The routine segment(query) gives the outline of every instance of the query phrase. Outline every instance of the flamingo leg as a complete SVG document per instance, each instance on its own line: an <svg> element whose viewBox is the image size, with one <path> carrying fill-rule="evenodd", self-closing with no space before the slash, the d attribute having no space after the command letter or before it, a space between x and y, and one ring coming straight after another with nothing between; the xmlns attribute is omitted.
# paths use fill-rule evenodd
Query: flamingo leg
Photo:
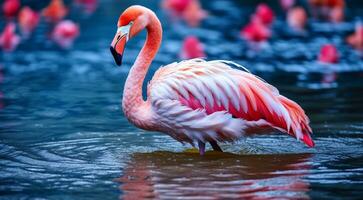
<svg viewBox="0 0 363 200"><path fill-rule="evenodd" d="M216 151L223 152L223 151L216 141L211 141L210 143L214 151Z"/></svg>
<svg viewBox="0 0 363 200"><path fill-rule="evenodd" d="M205 143L204 143L200 141L198 142L199 152L202 157L205 153Z"/></svg>

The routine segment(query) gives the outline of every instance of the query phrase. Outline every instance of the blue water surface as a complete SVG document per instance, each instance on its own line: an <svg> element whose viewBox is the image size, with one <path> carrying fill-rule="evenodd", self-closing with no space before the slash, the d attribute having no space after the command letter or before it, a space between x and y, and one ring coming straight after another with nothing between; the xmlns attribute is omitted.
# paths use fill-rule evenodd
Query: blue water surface
<svg viewBox="0 0 363 200"><path fill-rule="evenodd" d="M239 36L240 29L247 21L257 2L219 0L203 2L203 6L210 14L199 28L191 28L182 22L170 19L160 8L159 1L127 1L101 0L98 8L93 15L82 14L74 7L68 17L80 24L81 34L71 50L61 50L48 40L50 25L43 21L30 39L22 43L14 53L0 52L0 199L139 199L143 198L174 199L181 197L185 199L320 199L360 199L363 193L363 65L361 53L353 50L345 44L345 37L354 30L355 22L363 7L358 1L351 1L346 23L334 25L323 22L311 21L305 34L297 34L288 29L284 21L284 13L275 6L278 17L273 26L274 35L269 42L256 46L243 41ZM145 32L127 44L123 67L116 67L109 51L109 46L116 30L116 22L121 11L133 4L145 5L156 11L162 22L164 30L162 46L150 69L148 80L159 66L180 60L179 53L184 37L191 34L197 36L204 43L208 60L217 59L227 59L242 64L278 88L282 94L298 102L305 110L311 120L316 148L310 149L287 135L279 133L244 139L235 143L221 145L227 153L209 152L203 157L164 134L137 129L127 121L120 108L123 87L128 71L144 41ZM320 46L326 43L334 43L341 53L339 64L328 65L316 62ZM30 1L36 8L42 6Z"/></svg>

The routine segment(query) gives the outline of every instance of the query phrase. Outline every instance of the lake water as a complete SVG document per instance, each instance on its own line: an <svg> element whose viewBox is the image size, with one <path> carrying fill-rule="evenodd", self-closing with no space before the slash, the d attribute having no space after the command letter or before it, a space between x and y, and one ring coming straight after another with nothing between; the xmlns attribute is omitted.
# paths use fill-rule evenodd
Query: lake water
<svg viewBox="0 0 363 200"><path fill-rule="evenodd" d="M58 199L132 199L149 198L172 199L182 196L186 199L231 199L235 198L256 199L360 199L363 195L363 70L362 55L346 46L343 38L354 29L354 16L363 13L360 3L353 4L348 16L348 23L333 25L310 21L307 34L298 35L289 31L283 21L283 14L278 11L278 19L273 28L274 35L270 42L259 47L248 45L238 37L240 28L247 22L248 16L254 9L254 4L220 0L203 2L210 15L199 28L190 28L183 24L170 21L159 8L157 1L118 1L104 0L93 15L83 17L73 9L70 18L80 23L81 33L72 50L60 50L47 41L48 25L43 21L33 37L19 46L12 54L0 53L0 199L20 199L35 198ZM250 138L231 144L222 144L225 153L208 152L203 158L189 146L184 146L164 134L137 129L126 120L120 108L123 85L129 68L143 43L144 33L129 42L125 51L124 66L116 67L108 48L116 30L116 21L121 11L132 4L143 4L156 11L164 26L164 37L162 47L150 70L149 79L158 67L177 60L182 39L189 34L197 35L205 45L208 59L228 59L242 64L277 87L282 94L298 102L305 110L311 120L316 148L310 149L289 136L279 133ZM341 62L335 65L323 65L315 60L321 45L328 42L335 43L341 53Z"/></svg>

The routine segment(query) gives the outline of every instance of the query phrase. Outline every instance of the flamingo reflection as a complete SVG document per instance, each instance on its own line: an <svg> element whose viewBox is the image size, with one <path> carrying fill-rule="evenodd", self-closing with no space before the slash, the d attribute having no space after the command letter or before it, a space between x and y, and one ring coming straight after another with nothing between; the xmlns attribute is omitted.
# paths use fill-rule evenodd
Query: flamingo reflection
<svg viewBox="0 0 363 200"><path fill-rule="evenodd" d="M121 183L120 188L123 192L122 199L143 199L147 198L170 199L174 199L178 197L187 197L193 199L223 199L227 198L248 199L308 199L309 183L304 181L304 177L308 174L311 167L309 163L310 154L267 155L237 155L225 153L207 152L205 156L201 157L196 153L152 152L154 153L138 153L133 155L131 161L124 171L124 175L116 180Z"/></svg>

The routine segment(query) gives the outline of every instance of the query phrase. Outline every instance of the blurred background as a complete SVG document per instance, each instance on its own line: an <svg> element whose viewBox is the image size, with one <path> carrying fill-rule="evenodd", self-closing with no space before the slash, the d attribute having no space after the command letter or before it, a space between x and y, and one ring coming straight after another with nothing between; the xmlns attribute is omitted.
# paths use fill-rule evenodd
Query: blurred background
<svg viewBox="0 0 363 200"><path fill-rule="evenodd" d="M173 199L179 197L199 199L247 198L252 199L319 199L358 199L362 196L363 180L363 27L361 23L363 15L363 3L359 0L271 0L264 1L240 0L150 0L146 1L128 0L1 0L0 39L0 199L35 198L58 199L80 198L89 199L131 199L150 198ZM155 11L164 28L162 45L150 69L146 83L160 66L185 59L204 56L207 60L224 59L237 62L278 88L281 94L291 98L302 106L310 118L316 144L315 149L309 149L289 136L278 133L250 138L231 144L224 144L225 154L208 154L204 157L187 150L191 146L183 146L164 134L144 132L128 123L120 108L123 87L128 71L144 42L145 32L128 42L122 67L116 67L108 48L117 29L116 25L120 13L129 6L135 4L143 5Z"/></svg>

